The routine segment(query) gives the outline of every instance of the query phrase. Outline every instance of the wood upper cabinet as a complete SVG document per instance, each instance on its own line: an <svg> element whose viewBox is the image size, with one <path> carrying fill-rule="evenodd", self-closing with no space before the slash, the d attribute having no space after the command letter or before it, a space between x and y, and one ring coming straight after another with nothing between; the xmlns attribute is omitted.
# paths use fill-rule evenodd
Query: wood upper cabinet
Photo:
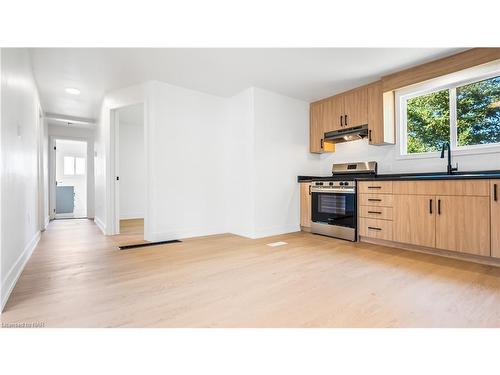
<svg viewBox="0 0 500 375"><path fill-rule="evenodd" d="M496 258L500 258L500 180L490 180L491 190L490 205L491 219L491 256Z"/></svg>
<svg viewBox="0 0 500 375"><path fill-rule="evenodd" d="M436 228L436 247L441 249L466 253L484 256L490 256L490 198L482 196L436 196L437 201Z"/></svg>
<svg viewBox="0 0 500 375"><path fill-rule="evenodd" d="M300 223L301 227L310 228L311 226L311 182L307 183L300 183Z"/></svg>
<svg viewBox="0 0 500 375"><path fill-rule="evenodd" d="M335 145L324 141L325 126L329 123L331 116L330 104L326 101L322 101L318 102L310 103L310 152L315 153L331 152L335 150Z"/></svg>
<svg viewBox="0 0 500 375"><path fill-rule="evenodd" d="M394 93L392 92L383 93L382 86L382 82L380 81L368 86L367 91L367 109L368 139L370 145L395 144L395 122Z"/></svg>
<svg viewBox="0 0 500 375"><path fill-rule="evenodd" d="M320 102L318 103L311 103L310 106L310 152L317 153L322 152L323 140L324 133L322 120L323 118L323 107Z"/></svg>
<svg viewBox="0 0 500 375"><path fill-rule="evenodd" d="M393 239L397 242L429 247L435 247L436 240L436 236L435 221L436 223L435 208L436 200L434 196L400 195L394 195L393 200Z"/></svg>
<svg viewBox="0 0 500 375"><path fill-rule="evenodd" d="M368 124L368 91L367 87L361 87L361 88L350 91L342 95L343 100L344 112L344 118L342 123L342 127L347 128L364 125Z"/></svg>
<svg viewBox="0 0 500 375"><path fill-rule="evenodd" d="M327 115L325 118L325 132L337 130L341 128L343 123L344 109L344 98L341 96L335 96L328 99L327 102Z"/></svg>
<svg viewBox="0 0 500 375"><path fill-rule="evenodd" d="M324 133L332 131L365 125L368 125L369 135L369 143L373 145L386 144L394 144L395 140L394 115L394 92L382 93L382 83L379 81L372 84L355 89L315 102L311 104L311 119L310 123L311 131L310 152L318 153L335 151L334 144L324 144Z"/></svg>

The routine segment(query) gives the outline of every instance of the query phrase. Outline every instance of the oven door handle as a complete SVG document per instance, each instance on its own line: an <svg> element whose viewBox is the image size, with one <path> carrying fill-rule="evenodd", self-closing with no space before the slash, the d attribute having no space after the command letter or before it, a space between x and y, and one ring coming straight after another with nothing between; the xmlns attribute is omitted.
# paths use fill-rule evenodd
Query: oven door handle
<svg viewBox="0 0 500 375"><path fill-rule="evenodd" d="M337 194L341 193L342 194L355 194L355 190L351 189L321 189L315 190L317 189L312 188L312 193L322 193Z"/></svg>

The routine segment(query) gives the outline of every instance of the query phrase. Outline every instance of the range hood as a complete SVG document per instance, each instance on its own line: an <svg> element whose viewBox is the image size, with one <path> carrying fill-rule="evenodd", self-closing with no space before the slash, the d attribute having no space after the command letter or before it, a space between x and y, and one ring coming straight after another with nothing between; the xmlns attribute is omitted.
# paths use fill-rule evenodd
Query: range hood
<svg viewBox="0 0 500 375"><path fill-rule="evenodd" d="M339 143L351 141L358 140L368 137L368 125L363 125L355 127L346 129L341 129L325 133L324 138L325 142L334 143Z"/></svg>

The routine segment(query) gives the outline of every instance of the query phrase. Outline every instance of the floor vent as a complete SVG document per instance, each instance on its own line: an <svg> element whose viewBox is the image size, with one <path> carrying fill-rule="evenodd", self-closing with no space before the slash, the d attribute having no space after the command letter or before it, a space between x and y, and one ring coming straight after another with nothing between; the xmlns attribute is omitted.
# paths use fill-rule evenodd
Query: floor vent
<svg viewBox="0 0 500 375"><path fill-rule="evenodd" d="M279 242L275 242L267 244L267 246L274 247L280 246L287 245L287 243L282 241L277 241Z"/></svg>
<svg viewBox="0 0 500 375"><path fill-rule="evenodd" d="M177 240L169 240L167 241L163 241L146 243L136 244L127 245L119 246L120 251L121 250L125 250L138 248L145 247L161 245L173 243L179 243L183 241Z"/></svg>

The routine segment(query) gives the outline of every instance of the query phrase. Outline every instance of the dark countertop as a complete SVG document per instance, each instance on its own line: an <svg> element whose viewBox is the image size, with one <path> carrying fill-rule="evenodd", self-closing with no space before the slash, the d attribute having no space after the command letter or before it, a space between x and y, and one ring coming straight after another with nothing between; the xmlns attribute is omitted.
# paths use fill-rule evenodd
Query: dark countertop
<svg viewBox="0 0 500 375"><path fill-rule="evenodd" d="M439 180L472 179L500 179L500 170L495 170L493 171L460 172L456 172L451 175L447 175L440 172L418 173L381 174L374 176L373 175L361 176L356 177L356 181L385 181L383 180L392 181L419 180ZM309 182L313 180L322 180L331 178L331 176L298 176L297 181L299 182Z"/></svg>

